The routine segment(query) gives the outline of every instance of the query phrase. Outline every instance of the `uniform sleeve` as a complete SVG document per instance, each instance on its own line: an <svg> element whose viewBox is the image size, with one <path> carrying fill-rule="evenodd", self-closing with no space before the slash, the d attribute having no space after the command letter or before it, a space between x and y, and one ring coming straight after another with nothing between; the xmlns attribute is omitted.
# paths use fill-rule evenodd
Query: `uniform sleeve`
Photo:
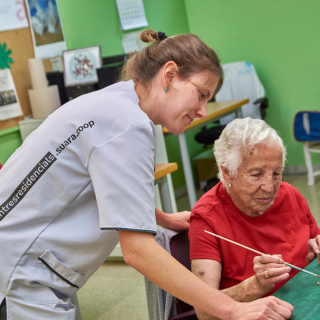
<svg viewBox="0 0 320 320"><path fill-rule="evenodd" d="M105 144L95 149L89 161L89 171L91 178L98 205L101 229L118 229L152 233L156 233L157 228L155 216L154 195L154 168L155 138L151 126L143 124L132 127Z"/></svg>
<svg viewBox="0 0 320 320"><path fill-rule="evenodd" d="M320 235L320 230L318 226L317 225L316 221L312 214L311 215L310 209L307 202L305 198L301 195L302 203L304 210L306 213L307 218L309 223L310 231L310 239L315 238L319 233Z"/></svg>
<svg viewBox="0 0 320 320"><path fill-rule="evenodd" d="M189 229L190 249L190 259L206 259L215 260L222 264L222 258L219 240L215 237L209 234L204 232L204 230L214 233L216 233L213 227L210 223L205 216L198 212L192 212Z"/></svg>

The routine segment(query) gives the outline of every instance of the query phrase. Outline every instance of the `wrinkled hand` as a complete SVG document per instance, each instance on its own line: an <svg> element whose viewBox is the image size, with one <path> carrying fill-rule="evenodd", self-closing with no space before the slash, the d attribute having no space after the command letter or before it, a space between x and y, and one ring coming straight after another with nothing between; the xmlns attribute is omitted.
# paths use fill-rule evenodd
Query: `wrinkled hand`
<svg viewBox="0 0 320 320"><path fill-rule="evenodd" d="M270 296L270 297L259 299L249 303L237 303L237 309L234 316L229 319L240 320L268 320L272 319L277 320L289 319L291 316L294 309L292 305L275 297Z"/></svg>
<svg viewBox="0 0 320 320"><path fill-rule="evenodd" d="M320 247L320 235L317 235L314 239L310 239L307 244L308 252L306 259L307 263L309 263L314 260L317 256L318 251L319 253Z"/></svg>
<svg viewBox="0 0 320 320"><path fill-rule="evenodd" d="M256 284L263 293L267 293L274 289L275 283L285 280L289 277L289 273L292 269L284 264L281 255L264 255L262 256L256 256L253 261L254 265L253 270L254 268ZM269 276L266 280L265 274L266 269Z"/></svg>

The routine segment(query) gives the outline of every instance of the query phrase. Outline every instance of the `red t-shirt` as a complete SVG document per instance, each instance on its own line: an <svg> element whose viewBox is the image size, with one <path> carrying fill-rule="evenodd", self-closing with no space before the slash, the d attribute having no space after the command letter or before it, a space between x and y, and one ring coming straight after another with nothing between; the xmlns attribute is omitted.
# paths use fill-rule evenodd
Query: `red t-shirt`
<svg viewBox="0 0 320 320"><path fill-rule="evenodd" d="M190 259L209 259L219 261L222 266L222 272L220 284L220 289L231 287L254 275L253 266L253 258L258 254L211 235L204 232L204 230L212 232L266 254L282 254L283 260L298 267L303 268L307 265L306 261L307 249L307 241L320 233L319 229L305 199L294 187L282 181L277 197L271 207L261 216L250 217L239 210L232 201L221 181L200 199L192 210L189 233L190 243ZM296 274L298 270L292 269L288 280L276 284L274 290L267 295L271 294Z"/></svg>

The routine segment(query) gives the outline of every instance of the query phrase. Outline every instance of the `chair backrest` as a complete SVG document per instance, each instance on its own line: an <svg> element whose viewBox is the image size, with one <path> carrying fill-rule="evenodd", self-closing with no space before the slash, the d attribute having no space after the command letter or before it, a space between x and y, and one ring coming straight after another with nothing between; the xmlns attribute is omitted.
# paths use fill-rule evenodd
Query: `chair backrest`
<svg viewBox="0 0 320 320"><path fill-rule="evenodd" d="M242 107L243 118L249 116L255 119L261 119L261 113L258 105L253 104L254 101L265 96L265 91L263 86L259 79L254 66L249 62L241 61L239 62L235 62L222 65L225 77L223 85L216 97L216 101L224 101L229 100L249 98L250 102ZM220 124L224 125L235 119L235 115L232 114L220 119Z"/></svg>
<svg viewBox="0 0 320 320"><path fill-rule="evenodd" d="M181 231L181 232L171 238L170 245L171 255L183 265L188 269L191 271L191 265L189 249L189 244L188 231ZM177 308L178 314L179 314L190 311L190 310L194 310L193 306L190 305L176 298L177 302ZM195 316L189 316L184 319L188 320L196 319L198 318L194 315ZM183 319L185 318L180 318Z"/></svg>
<svg viewBox="0 0 320 320"><path fill-rule="evenodd" d="M320 112L316 111L300 111L295 115L293 127L294 131L294 136L297 141L319 141L320 139Z"/></svg>

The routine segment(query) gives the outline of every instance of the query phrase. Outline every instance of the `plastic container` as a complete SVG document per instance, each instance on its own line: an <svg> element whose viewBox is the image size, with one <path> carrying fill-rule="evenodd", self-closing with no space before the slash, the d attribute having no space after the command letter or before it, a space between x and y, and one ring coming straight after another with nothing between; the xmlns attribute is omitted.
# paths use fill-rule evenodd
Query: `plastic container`
<svg viewBox="0 0 320 320"><path fill-rule="evenodd" d="M22 141L24 141L27 136L32 132L38 128L43 122L46 118L39 119L35 119L30 117L25 117L25 120L22 120L18 122L19 124Z"/></svg>

